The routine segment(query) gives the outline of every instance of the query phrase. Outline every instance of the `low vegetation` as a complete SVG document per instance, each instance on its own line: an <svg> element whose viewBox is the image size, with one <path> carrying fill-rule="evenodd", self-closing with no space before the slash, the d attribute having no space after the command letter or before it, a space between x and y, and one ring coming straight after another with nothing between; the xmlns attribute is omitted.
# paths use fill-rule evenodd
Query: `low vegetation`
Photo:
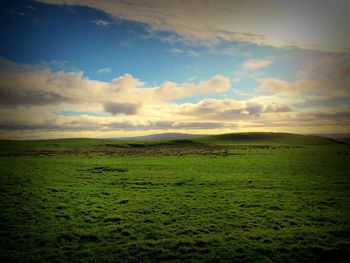
<svg viewBox="0 0 350 263"><path fill-rule="evenodd" d="M286 134L260 133L248 133L188 138L169 141L126 141L95 139L73 139L30 141L1 141L0 160L1 167L0 186L1 211L0 234L0 262L112 262L170 261L227 262L350 262L350 256L350 148L348 144L317 137Z"/></svg>

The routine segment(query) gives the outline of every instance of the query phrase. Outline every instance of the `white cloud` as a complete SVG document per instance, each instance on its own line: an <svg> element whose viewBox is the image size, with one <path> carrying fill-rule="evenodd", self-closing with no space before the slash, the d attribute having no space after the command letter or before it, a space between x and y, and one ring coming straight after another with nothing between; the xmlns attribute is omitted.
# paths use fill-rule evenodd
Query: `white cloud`
<svg viewBox="0 0 350 263"><path fill-rule="evenodd" d="M196 51L192 50L190 50L186 53L191 57L196 57L200 55L200 53Z"/></svg>
<svg viewBox="0 0 350 263"><path fill-rule="evenodd" d="M112 71L112 69L108 67L104 67L106 68L101 68L96 71L99 73L111 73Z"/></svg>
<svg viewBox="0 0 350 263"><path fill-rule="evenodd" d="M254 60L248 60L243 63L242 67L246 69L252 70L261 68L265 68L269 66L272 62L272 60L270 59L258 59Z"/></svg>
<svg viewBox="0 0 350 263"><path fill-rule="evenodd" d="M200 53L196 51L192 50L185 50L177 48L173 47L175 48L166 49L166 51L177 55L184 54L190 57L196 57L200 55Z"/></svg>
<svg viewBox="0 0 350 263"><path fill-rule="evenodd" d="M112 23L105 20L99 19L95 20L94 20L91 22L99 26L105 27L110 25Z"/></svg>
<svg viewBox="0 0 350 263"><path fill-rule="evenodd" d="M184 97L197 95L202 94L219 93L224 92L229 89L230 85L230 81L227 77L220 75L216 75L209 80L201 82L197 85L191 84L184 84L180 86L173 82L166 82L162 84L159 88L155 88L154 91L155 96L164 99L178 99Z"/></svg>
<svg viewBox="0 0 350 263"><path fill-rule="evenodd" d="M166 51L174 54L182 54L183 52L183 50L178 48L169 48L171 49L166 49Z"/></svg>
<svg viewBox="0 0 350 263"><path fill-rule="evenodd" d="M29 5L25 7L28 9L33 10L37 10L35 7L31 6L30 7Z"/></svg>

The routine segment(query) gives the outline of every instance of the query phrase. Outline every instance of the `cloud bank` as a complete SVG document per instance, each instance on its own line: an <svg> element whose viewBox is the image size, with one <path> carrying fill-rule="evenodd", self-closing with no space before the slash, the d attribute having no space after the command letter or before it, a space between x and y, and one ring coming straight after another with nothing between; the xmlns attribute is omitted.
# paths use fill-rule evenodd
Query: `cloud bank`
<svg viewBox="0 0 350 263"><path fill-rule="evenodd" d="M0 136L4 138L62 137L67 136L108 137L137 135L147 131L151 132L174 131L202 133L219 133L236 131L267 130L311 133L315 132L347 132L350 126L349 109L350 96L348 86L350 79L348 58L338 55L330 55L321 59L312 65L307 65L298 72L299 78L294 81L268 77L261 79L254 93L246 99L235 99L227 95L240 87L231 86L230 78L217 74L207 80L196 83L178 83L167 81L157 86L151 86L129 74L120 75L109 82L92 80L85 77L83 72L52 71L48 66L20 64L4 59L0 59L0 94ZM191 97L209 95L218 97L202 99L189 103L181 100Z"/></svg>

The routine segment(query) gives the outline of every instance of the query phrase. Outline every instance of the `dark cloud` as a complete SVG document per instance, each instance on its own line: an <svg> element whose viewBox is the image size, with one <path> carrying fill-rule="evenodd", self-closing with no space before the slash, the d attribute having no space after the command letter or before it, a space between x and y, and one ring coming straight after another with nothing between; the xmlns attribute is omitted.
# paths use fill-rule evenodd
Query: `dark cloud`
<svg viewBox="0 0 350 263"><path fill-rule="evenodd" d="M104 104L104 108L106 112L113 114L111 115L123 114L130 115L134 115L137 113L141 106L140 104L126 103L115 102L113 103L108 103Z"/></svg>
<svg viewBox="0 0 350 263"><path fill-rule="evenodd" d="M113 122L107 125L108 129L113 130L123 130L128 131L141 130L145 130L170 129L172 128L173 122L169 121L154 121L156 122L151 122L144 124L135 124L135 125L125 122Z"/></svg>
<svg viewBox="0 0 350 263"><path fill-rule="evenodd" d="M259 118L262 114L267 113L279 113L290 112L294 110L291 106L282 104L265 104L254 102L245 102L247 103L231 100L217 100L207 99L209 100L204 100L197 104L190 105L186 105L179 110L178 114L192 116L204 119L221 120L240 120L255 119Z"/></svg>
<svg viewBox="0 0 350 263"><path fill-rule="evenodd" d="M179 123L173 126L177 129L211 129L224 128L229 126L223 123L211 122L188 122L184 123ZM237 126L233 124L230 124L229 127L232 128L236 128Z"/></svg>
<svg viewBox="0 0 350 263"><path fill-rule="evenodd" d="M53 121L47 121L40 123L33 124L29 123L22 123L14 121L11 122L7 121L0 122L0 130L28 130L57 131L111 131L118 130L125 131L148 130L169 130L184 129L182 130L191 129L189 130L198 129L211 129L228 127L226 124L214 122L182 122L178 123L170 121L159 121L151 122L144 124L134 124L126 122L114 122L102 124L91 122L75 120L73 121L67 121L63 123L59 124ZM234 125L229 125L229 127L237 127Z"/></svg>
<svg viewBox="0 0 350 263"><path fill-rule="evenodd" d="M52 125L48 123L36 124L29 124L14 122L9 122L5 121L7 122L0 122L0 130L48 130L46 129Z"/></svg>
<svg viewBox="0 0 350 263"><path fill-rule="evenodd" d="M17 130L29 130L29 131L33 130L38 131L36 130L49 131L96 131L101 129L98 124L78 121L73 121L65 122L64 124L60 124L56 123L53 121L47 121L40 123L26 123L3 121L5 122L0 122L0 130L8 130L12 131Z"/></svg>
<svg viewBox="0 0 350 263"><path fill-rule="evenodd" d="M294 110L291 106L287 105L281 105L272 104L268 105L264 110L264 113L279 113L290 112Z"/></svg>
<svg viewBox="0 0 350 263"><path fill-rule="evenodd" d="M56 105L60 103L79 103L81 97L88 92L87 88L93 85L95 82L83 78L83 72L65 72L61 71L53 72L47 67L22 64L19 64L0 58L0 105L37 105L41 106L46 105Z"/></svg>
<svg viewBox="0 0 350 263"><path fill-rule="evenodd" d="M55 92L35 91L24 90L20 91L11 89L11 87L7 87L4 85L0 84L0 94L1 92L0 100L0 104L5 105L37 105L41 106L48 105L54 105L65 102L74 102L73 99Z"/></svg>
<svg viewBox="0 0 350 263"><path fill-rule="evenodd" d="M185 129L183 130L190 129L213 129L226 127L228 126L223 123L211 122L178 122L180 123L169 121L154 121L156 122L152 122L142 125L132 125L128 123L121 122L117 122L111 123L107 125L108 129L125 130L160 130L181 129ZM234 125L230 125L230 127L237 127Z"/></svg>
<svg viewBox="0 0 350 263"><path fill-rule="evenodd" d="M332 107L342 105L349 105L350 103L350 98L348 97L326 97L328 98L318 99L320 98L314 99L309 99L305 101L301 102L293 103L293 106L300 109L311 108L323 106L321 107Z"/></svg>
<svg viewBox="0 0 350 263"><path fill-rule="evenodd" d="M249 113L251 115L258 116L256 117L261 116L259 115L263 112L264 106L262 104L256 103L247 103L246 108L246 109Z"/></svg>
<svg viewBox="0 0 350 263"><path fill-rule="evenodd" d="M350 121L350 111L342 111L344 112L327 113L323 112L315 113L304 114L304 116L318 119L327 120L339 120L337 121L343 120Z"/></svg>

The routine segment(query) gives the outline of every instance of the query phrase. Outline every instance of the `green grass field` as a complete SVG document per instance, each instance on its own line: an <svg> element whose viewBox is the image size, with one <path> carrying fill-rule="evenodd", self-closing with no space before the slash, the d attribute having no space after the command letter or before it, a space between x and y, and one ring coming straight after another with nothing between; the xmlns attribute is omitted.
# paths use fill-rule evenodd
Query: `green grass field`
<svg viewBox="0 0 350 263"><path fill-rule="evenodd" d="M71 139L36 141L1 141L0 160L1 165L0 188L1 207L0 260L4 262L152 262L156 261L219 262L350 262L350 145L312 136L264 133L247 133L200 137L192 139L169 141L127 141L88 139Z"/></svg>

